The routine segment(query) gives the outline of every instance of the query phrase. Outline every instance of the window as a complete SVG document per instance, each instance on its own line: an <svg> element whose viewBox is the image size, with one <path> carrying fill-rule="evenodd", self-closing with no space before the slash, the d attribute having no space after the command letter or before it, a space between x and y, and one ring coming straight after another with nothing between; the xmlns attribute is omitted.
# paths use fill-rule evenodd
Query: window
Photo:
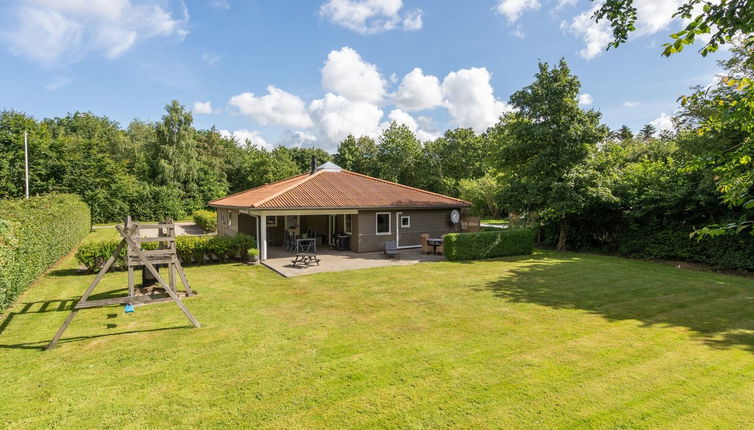
<svg viewBox="0 0 754 430"><path fill-rule="evenodd" d="M345 215L344 216L344 232L350 234L352 233L352 215L348 214L347 214Z"/></svg>
<svg viewBox="0 0 754 430"><path fill-rule="evenodd" d="M277 225L277 217L275 216L268 216L266 219L266 226L269 227L276 227Z"/></svg>
<svg viewBox="0 0 754 430"><path fill-rule="evenodd" d="M376 235L387 235L391 234L391 214L386 212L384 213L376 213Z"/></svg>
<svg viewBox="0 0 754 430"><path fill-rule="evenodd" d="M229 209L227 217L228 221L228 225L231 226L232 224L232 214L230 210Z"/></svg>
<svg viewBox="0 0 754 430"><path fill-rule="evenodd" d="M401 216L400 220L400 224L401 228L410 228L410 216Z"/></svg>
<svg viewBox="0 0 754 430"><path fill-rule="evenodd" d="M224 212L218 212L219 214L220 220L220 224L223 225L225 224L225 216Z"/></svg>

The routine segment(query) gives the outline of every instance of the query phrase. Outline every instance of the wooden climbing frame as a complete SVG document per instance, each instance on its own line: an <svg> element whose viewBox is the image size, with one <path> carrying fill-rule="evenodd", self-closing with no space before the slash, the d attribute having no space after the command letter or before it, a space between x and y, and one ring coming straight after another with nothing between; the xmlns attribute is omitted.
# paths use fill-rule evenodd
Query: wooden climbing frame
<svg viewBox="0 0 754 430"><path fill-rule="evenodd" d="M194 327L199 328L200 324L181 300L181 296L187 297L195 294L189 284L176 252L175 226L172 220L168 218L164 223L152 224L140 224L133 222L127 216L123 226L117 225L115 227L122 239L113 253L105 263L93 281L81 297L46 348L51 349L55 346L80 309L107 306L117 304L147 304L169 300L174 301ZM126 264L128 272L128 296L94 300L89 300L90 295L117 259L125 246L126 250ZM138 267L143 267L151 274L166 294L153 294L153 291L142 291L136 288L134 281L134 269ZM168 282L161 277L155 265L167 265L168 271ZM160 249L150 250L141 249L141 243L157 242ZM141 235L143 229L157 229L158 236L146 237ZM176 290L176 273L184 287L184 292Z"/></svg>

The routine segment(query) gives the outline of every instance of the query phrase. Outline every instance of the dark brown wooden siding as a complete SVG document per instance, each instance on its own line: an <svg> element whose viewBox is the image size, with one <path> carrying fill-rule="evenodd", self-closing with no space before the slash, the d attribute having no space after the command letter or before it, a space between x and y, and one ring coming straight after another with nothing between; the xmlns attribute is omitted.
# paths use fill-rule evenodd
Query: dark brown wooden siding
<svg viewBox="0 0 754 430"><path fill-rule="evenodd" d="M354 223L354 244L351 249L360 252L368 252L384 250L385 242L396 240L396 230L400 228L399 246L420 246L419 238L420 234L427 234L431 237L440 237L445 234L453 232L460 232L460 223L455 225L450 222L450 209L439 210L435 209L417 209L413 210L358 211L358 221ZM376 216L377 212L389 212L391 216L391 235L376 235ZM410 216L410 228L401 228L397 216L399 212L404 216Z"/></svg>

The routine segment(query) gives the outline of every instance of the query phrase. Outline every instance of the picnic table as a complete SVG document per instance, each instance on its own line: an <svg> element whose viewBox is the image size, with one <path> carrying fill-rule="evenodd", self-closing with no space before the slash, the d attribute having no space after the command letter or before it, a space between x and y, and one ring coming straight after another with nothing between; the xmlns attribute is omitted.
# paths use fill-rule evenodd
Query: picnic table
<svg viewBox="0 0 754 430"><path fill-rule="evenodd" d="M319 259L316 254L310 253L296 253L294 260L291 260L295 268L299 264L309 266L310 264L315 263L319 266Z"/></svg>

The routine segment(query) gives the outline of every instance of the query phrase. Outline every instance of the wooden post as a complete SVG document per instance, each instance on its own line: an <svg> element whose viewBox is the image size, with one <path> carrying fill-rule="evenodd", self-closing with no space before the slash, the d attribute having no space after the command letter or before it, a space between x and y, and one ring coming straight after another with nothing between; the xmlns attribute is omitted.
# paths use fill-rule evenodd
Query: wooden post
<svg viewBox="0 0 754 430"><path fill-rule="evenodd" d="M129 264L127 264L128 278L128 297L135 297L134 267ZM131 226L131 219L130 215L125 218L124 223L124 227L128 230ZM131 255L130 246L127 250L126 263L128 263Z"/></svg>
<svg viewBox="0 0 754 430"><path fill-rule="evenodd" d="M85 302L91 294L94 289L104 276L120 254L120 252L126 244L126 240L121 240L121 241L111 256L107 261L93 281L78 301L76 306ZM63 323L53 338L45 349L48 350L55 347L57 343L78 312L78 308L75 307ZM131 229L123 231L128 234L132 234L135 228L131 226Z"/></svg>

